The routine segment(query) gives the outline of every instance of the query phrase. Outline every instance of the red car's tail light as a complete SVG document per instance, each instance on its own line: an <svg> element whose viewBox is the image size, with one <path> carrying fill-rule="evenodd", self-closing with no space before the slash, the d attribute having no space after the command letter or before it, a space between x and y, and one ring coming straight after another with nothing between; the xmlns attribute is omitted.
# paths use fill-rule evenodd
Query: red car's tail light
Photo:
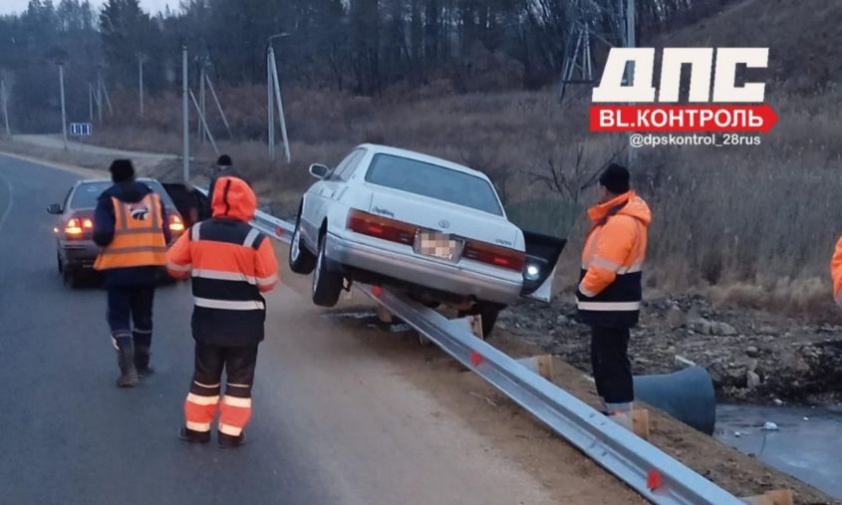
<svg viewBox="0 0 842 505"><path fill-rule="evenodd" d="M169 215L169 227L170 231L174 233L179 234L183 232L185 228L184 224L180 216L176 215Z"/></svg>
<svg viewBox="0 0 842 505"><path fill-rule="evenodd" d="M347 228L355 232L389 241L409 245L413 245L417 227L408 223L390 219L357 210L351 210L348 215L347 222Z"/></svg>
<svg viewBox="0 0 842 505"><path fill-rule="evenodd" d="M83 220L76 218L71 218L66 224L64 230L65 236L72 239L81 238L84 232L83 227ZM89 219L84 221L90 221ZM91 225L92 228L92 222Z"/></svg>
<svg viewBox="0 0 842 505"><path fill-rule="evenodd" d="M472 241L468 241L465 246L463 253L463 257L476 261L499 267L517 271L522 271L525 261L525 253L511 249L482 242Z"/></svg>

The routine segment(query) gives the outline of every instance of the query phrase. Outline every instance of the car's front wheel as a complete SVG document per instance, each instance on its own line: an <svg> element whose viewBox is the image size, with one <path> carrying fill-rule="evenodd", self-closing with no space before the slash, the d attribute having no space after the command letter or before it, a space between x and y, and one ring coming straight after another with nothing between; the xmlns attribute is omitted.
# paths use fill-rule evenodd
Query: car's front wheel
<svg viewBox="0 0 842 505"><path fill-rule="evenodd" d="M341 273L330 271L327 266L327 260L325 251L326 247L327 237L322 235L319 242L319 252L317 257L313 276L312 293L312 299L314 304L325 307L332 307L337 304L343 288L343 277Z"/></svg>
<svg viewBox="0 0 842 505"><path fill-rule="evenodd" d="M316 265L316 258L303 244L301 228L301 217L299 213L289 250L289 256L288 261L291 271L298 274L308 275L313 272Z"/></svg>

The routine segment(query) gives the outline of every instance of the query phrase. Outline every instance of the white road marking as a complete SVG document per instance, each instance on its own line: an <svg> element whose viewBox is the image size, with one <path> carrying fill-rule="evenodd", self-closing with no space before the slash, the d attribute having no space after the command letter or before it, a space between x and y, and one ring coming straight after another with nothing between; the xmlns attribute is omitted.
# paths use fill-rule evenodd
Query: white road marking
<svg viewBox="0 0 842 505"><path fill-rule="evenodd" d="M2 215L0 215L0 230L2 230L4 224L12 208L14 202L13 187L11 183L8 178L4 176L0 172L0 177L5 183L8 189L9 195L9 199L8 204Z"/></svg>

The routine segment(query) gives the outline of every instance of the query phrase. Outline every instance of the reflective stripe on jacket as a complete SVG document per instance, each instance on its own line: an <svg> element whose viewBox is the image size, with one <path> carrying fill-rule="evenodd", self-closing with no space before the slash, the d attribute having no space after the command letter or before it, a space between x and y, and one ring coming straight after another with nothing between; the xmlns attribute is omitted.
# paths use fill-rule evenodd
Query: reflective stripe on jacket
<svg viewBox="0 0 842 505"><path fill-rule="evenodd" d="M577 292L577 303L581 318L585 323L597 326L630 327L637 324L642 296L641 276L647 248L647 229L651 219L651 212L647 204L631 190L611 200L591 208L588 212L593 224L583 251L580 281Z"/></svg>
<svg viewBox="0 0 842 505"><path fill-rule="evenodd" d="M247 223L256 210L256 197L242 180L231 178L221 178L216 186L213 200L214 218L195 225L177 241L167 255L167 266L171 275L177 278L191 276L194 299L194 309L192 321L193 336L198 341L221 346L243 346L252 345L264 339L265 302L261 294L274 288L278 281L277 261L270 240Z"/></svg>
<svg viewBox="0 0 842 505"><path fill-rule="evenodd" d="M167 247L164 229L166 225L162 211L160 197L152 192L136 203L124 202L112 196L115 217L114 238L101 252L94 263L95 270L103 270L151 266L162 266L166 264L166 256Z"/></svg>

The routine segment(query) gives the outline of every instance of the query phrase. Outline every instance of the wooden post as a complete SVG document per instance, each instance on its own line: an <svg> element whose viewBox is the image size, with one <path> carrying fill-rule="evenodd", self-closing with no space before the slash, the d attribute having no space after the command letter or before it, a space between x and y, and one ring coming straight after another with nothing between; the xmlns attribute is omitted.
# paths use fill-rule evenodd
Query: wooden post
<svg viewBox="0 0 842 505"><path fill-rule="evenodd" d="M378 304L376 309L377 313L378 319L385 324L392 324L393 320L392 314L384 307Z"/></svg>
<svg viewBox="0 0 842 505"><path fill-rule="evenodd" d="M553 372L552 355L542 355L540 356L520 359L516 360L525 367L549 381L552 382L553 378Z"/></svg>
<svg viewBox="0 0 842 505"><path fill-rule="evenodd" d="M636 435L645 440L649 439L650 432L649 411L644 409L636 409L631 412L632 430Z"/></svg>
<svg viewBox="0 0 842 505"><path fill-rule="evenodd" d="M744 498L741 500L750 505L794 505L794 496L792 490L774 490L761 495Z"/></svg>
<svg viewBox="0 0 842 505"><path fill-rule="evenodd" d="M540 376L551 382L553 381L553 361L551 355L545 355L537 357L538 368L538 372Z"/></svg>

